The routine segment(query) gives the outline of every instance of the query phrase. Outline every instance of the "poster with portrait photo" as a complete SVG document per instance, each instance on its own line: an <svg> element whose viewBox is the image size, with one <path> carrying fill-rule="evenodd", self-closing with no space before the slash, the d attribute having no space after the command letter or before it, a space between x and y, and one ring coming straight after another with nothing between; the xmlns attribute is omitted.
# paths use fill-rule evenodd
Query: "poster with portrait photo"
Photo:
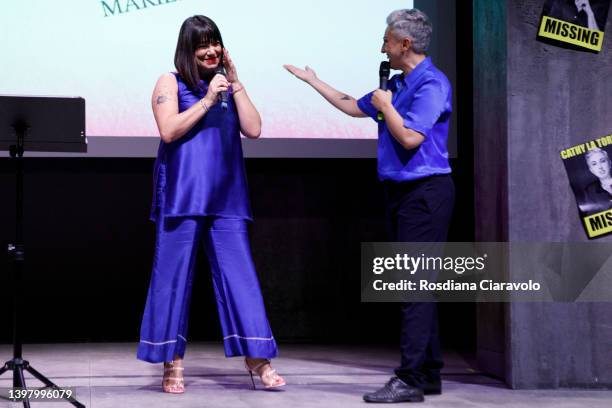
<svg viewBox="0 0 612 408"><path fill-rule="evenodd" d="M538 33L538 40L566 48L588 51L596 53L601 51L604 38L604 32L608 16L611 0L546 0L544 5Z"/></svg>
<svg viewBox="0 0 612 408"><path fill-rule="evenodd" d="M612 134L564 149L560 153L573 191L576 199L581 219L586 232L589 238L597 238L612 232Z"/></svg>

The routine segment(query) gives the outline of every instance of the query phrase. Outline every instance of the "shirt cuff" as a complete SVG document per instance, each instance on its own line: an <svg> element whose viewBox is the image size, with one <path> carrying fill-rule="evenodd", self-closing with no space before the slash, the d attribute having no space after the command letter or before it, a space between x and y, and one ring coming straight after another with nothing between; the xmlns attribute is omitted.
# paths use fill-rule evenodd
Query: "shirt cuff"
<svg viewBox="0 0 612 408"><path fill-rule="evenodd" d="M428 138L431 131L431 128L418 123L413 121L409 119L404 119L403 122L404 127L415 131L422 134L425 138Z"/></svg>

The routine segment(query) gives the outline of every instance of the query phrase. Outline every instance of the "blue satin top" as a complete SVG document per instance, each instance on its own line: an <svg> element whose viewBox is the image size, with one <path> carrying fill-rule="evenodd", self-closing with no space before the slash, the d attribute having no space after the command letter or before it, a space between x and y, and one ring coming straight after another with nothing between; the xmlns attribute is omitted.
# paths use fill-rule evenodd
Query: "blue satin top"
<svg viewBox="0 0 612 408"><path fill-rule="evenodd" d="M240 135L238 114L232 96L230 96L227 110L223 110L220 102L213 105L200 121L182 137L171 143L160 142L156 161L154 167L154 191L151 218L155 222L161 217L194 216L212 216L252 220ZM209 83L201 81L202 90L190 90L177 73L178 94L179 112L185 111L205 96Z"/></svg>

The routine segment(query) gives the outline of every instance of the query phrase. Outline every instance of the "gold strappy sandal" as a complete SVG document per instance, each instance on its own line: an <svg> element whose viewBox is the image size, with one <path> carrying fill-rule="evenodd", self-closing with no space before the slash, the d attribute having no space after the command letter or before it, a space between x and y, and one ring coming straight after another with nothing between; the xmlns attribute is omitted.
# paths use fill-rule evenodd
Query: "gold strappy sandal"
<svg viewBox="0 0 612 408"><path fill-rule="evenodd" d="M258 375L265 389L277 388L286 385L285 380L272 368L268 359L253 359L245 358L245 367L249 373L252 381L253 389L257 389L256 388L253 376L254 373ZM250 366L248 361L255 361L257 364Z"/></svg>
<svg viewBox="0 0 612 408"><path fill-rule="evenodd" d="M171 362L164 362L164 374L162 382L162 388L165 393L179 394L184 393L185 390L183 373L184 367L176 365L175 361Z"/></svg>

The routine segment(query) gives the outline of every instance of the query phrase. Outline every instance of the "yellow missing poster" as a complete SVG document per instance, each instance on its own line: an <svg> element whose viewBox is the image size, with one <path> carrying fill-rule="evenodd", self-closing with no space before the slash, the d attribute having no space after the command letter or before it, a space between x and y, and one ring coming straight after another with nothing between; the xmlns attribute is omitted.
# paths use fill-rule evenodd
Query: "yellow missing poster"
<svg viewBox="0 0 612 408"><path fill-rule="evenodd" d="M588 238L595 238L612 233L612 134L580 144L564 149L560 152L570 183L577 201L579 212Z"/></svg>
<svg viewBox="0 0 612 408"><path fill-rule="evenodd" d="M538 34L538 38L547 40L557 45L597 52L601 51L604 38L604 32L611 0L546 0L543 11Z"/></svg>

